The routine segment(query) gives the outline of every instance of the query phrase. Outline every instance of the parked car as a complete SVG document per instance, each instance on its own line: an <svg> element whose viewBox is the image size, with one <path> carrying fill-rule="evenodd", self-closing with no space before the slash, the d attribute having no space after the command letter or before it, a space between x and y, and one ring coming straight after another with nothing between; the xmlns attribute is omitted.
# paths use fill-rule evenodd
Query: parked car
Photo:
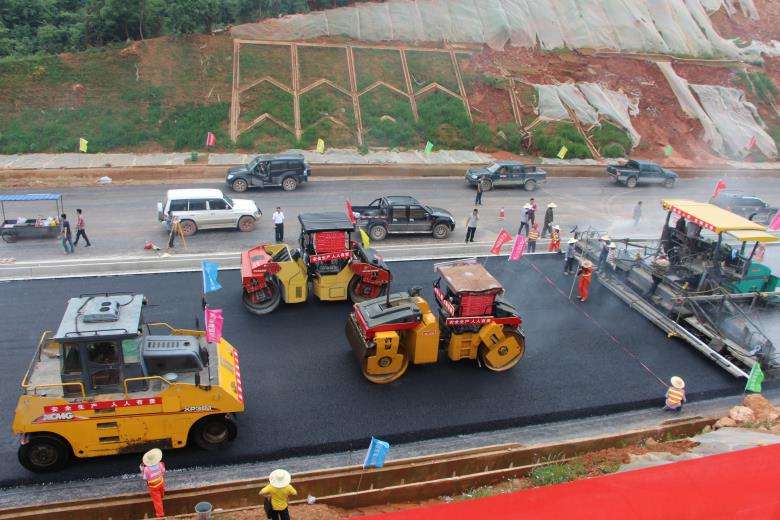
<svg viewBox="0 0 780 520"><path fill-rule="evenodd" d="M258 155L248 164L229 168L226 175L226 182L235 192L243 192L252 187L281 186L284 191L294 191L300 183L307 182L312 170L301 154Z"/></svg>
<svg viewBox="0 0 780 520"><path fill-rule="evenodd" d="M484 191L492 190L494 186L522 186L528 191L532 191L536 189L538 185L546 183L547 174L545 170L539 168L533 165L526 165L516 161L499 161L491 164L485 168L470 168L467 172L465 178L468 183L473 186L481 184Z"/></svg>
<svg viewBox="0 0 780 520"><path fill-rule="evenodd" d="M165 200L157 203L158 219L164 223L165 228L170 231L174 217L180 221L183 235L188 236L194 235L199 229L232 228L247 232L253 230L262 213L253 200L244 199L232 199L217 189L173 189L167 191Z"/></svg>
<svg viewBox="0 0 780 520"><path fill-rule="evenodd" d="M447 238L455 227L455 221L450 212L445 209L424 205L411 196L387 196L376 199L366 206L352 206L353 214L357 220L358 226L367 230L371 239L379 241L385 239L388 234L425 234L430 233L434 238L441 239Z"/></svg>
<svg viewBox="0 0 780 520"><path fill-rule="evenodd" d="M771 206L760 198L733 190L721 190L717 196L710 199L710 203L718 206L748 219L764 225L768 225L778 211L778 207Z"/></svg>
<svg viewBox="0 0 780 520"><path fill-rule="evenodd" d="M671 188L675 185L678 175L673 171L663 168L652 162L634 160L630 160L624 165L611 165L606 168L607 173L615 183L619 183L631 188L635 187L638 183L662 183L666 188Z"/></svg>

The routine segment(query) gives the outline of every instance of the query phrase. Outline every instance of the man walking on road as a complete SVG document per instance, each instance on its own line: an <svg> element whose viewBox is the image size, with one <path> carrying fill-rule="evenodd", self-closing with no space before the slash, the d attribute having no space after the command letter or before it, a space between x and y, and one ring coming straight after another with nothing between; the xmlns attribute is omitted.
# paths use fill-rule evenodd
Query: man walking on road
<svg viewBox="0 0 780 520"><path fill-rule="evenodd" d="M76 237L74 242L74 246L78 245L79 240L82 236L86 243L85 247L90 247L91 243L85 232L85 220L82 213L82 209L76 209L77 215L77 230Z"/></svg>
<svg viewBox="0 0 780 520"><path fill-rule="evenodd" d="M549 232L552 236L552 226L554 219L554 209L558 206L554 203L550 202L546 210L544 220L541 236L544 239Z"/></svg>
<svg viewBox="0 0 780 520"><path fill-rule="evenodd" d="M521 210L521 217L520 226L518 230L518 235L522 233L524 228L527 237L529 229L529 212L531 208L530 204L525 204Z"/></svg>
<svg viewBox="0 0 780 520"><path fill-rule="evenodd" d="M284 215L280 207L276 207L276 211L272 215L272 219L274 224L275 234L275 242L279 243L283 242L284 238Z"/></svg>
<svg viewBox="0 0 780 520"><path fill-rule="evenodd" d="M467 221L467 231L465 241L466 243L474 241L474 237L478 222L479 219L478 210L474 209L472 214L469 217Z"/></svg>
<svg viewBox="0 0 780 520"><path fill-rule="evenodd" d="M72 239L71 225L67 219L67 215L63 213L60 217L61 218L59 235L58 236L65 251L65 254L72 254L74 250Z"/></svg>
<svg viewBox="0 0 780 520"><path fill-rule="evenodd" d="M476 186L475 206L476 205L482 205L483 188L481 182L478 182Z"/></svg>
<svg viewBox="0 0 780 520"><path fill-rule="evenodd" d="M642 201L638 201L638 202L634 208L633 213L633 217L635 226L636 228L639 224L642 214Z"/></svg>

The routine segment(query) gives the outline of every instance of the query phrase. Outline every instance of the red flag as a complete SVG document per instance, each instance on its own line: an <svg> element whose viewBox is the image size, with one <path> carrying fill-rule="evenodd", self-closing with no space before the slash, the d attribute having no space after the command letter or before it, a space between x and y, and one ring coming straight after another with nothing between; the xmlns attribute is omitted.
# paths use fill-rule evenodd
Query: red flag
<svg viewBox="0 0 780 520"><path fill-rule="evenodd" d="M215 134L211 132L207 132L206 141L206 145L207 147L211 147L216 145L216 138Z"/></svg>
<svg viewBox="0 0 780 520"><path fill-rule="evenodd" d="M206 338L209 343L217 343L222 339L223 317L221 309L216 309L206 308L205 310Z"/></svg>
<svg viewBox="0 0 780 520"><path fill-rule="evenodd" d="M527 241L525 236L519 233L518 234L515 239L511 253L509 257L509 261L517 261L521 259L525 251Z"/></svg>
<svg viewBox="0 0 780 520"><path fill-rule="evenodd" d="M713 199L717 197L717 196L720 192L721 191L726 188L726 184L722 179L717 182L714 192L712 196Z"/></svg>
<svg viewBox="0 0 780 520"><path fill-rule="evenodd" d="M345 204L347 216L354 225L357 222L352 208L351 202L347 199Z"/></svg>
<svg viewBox="0 0 780 520"><path fill-rule="evenodd" d="M754 134L749 141L747 145L747 149L750 150L754 148L756 146L757 142L757 138L755 134Z"/></svg>
<svg viewBox="0 0 780 520"><path fill-rule="evenodd" d="M511 236L505 229L501 229L490 251L493 254L500 254L500 251L503 245L510 241L511 241Z"/></svg>
<svg viewBox="0 0 780 520"><path fill-rule="evenodd" d="M768 227L771 230L775 231L780 230L780 211L778 211L771 222Z"/></svg>

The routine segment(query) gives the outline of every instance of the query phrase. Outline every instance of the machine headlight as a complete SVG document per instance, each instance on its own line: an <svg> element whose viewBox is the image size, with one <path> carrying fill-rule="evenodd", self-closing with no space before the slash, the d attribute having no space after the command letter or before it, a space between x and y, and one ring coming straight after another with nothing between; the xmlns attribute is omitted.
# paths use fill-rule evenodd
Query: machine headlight
<svg viewBox="0 0 780 520"><path fill-rule="evenodd" d="M227 177L228 180L230 180L234 179L235 175L233 174L228 174Z"/></svg>

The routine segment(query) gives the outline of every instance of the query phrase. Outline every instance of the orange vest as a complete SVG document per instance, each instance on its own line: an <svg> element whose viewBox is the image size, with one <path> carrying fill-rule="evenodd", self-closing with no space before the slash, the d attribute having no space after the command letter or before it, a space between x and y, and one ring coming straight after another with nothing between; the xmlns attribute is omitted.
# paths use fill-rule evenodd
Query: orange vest
<svg viewBox="0 0 780 520"><path fill-rule="evenodd" d="M679 407L684 399L685 395L684 391L677 389L673 387L670 387L667 392L666 397L666 404L671 407Z"/></svg>

